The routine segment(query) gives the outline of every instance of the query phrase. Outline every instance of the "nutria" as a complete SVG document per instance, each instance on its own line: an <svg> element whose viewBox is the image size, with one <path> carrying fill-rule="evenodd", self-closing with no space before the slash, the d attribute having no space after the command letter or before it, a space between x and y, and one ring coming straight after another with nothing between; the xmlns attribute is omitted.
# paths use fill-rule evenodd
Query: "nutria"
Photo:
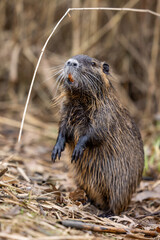
<svg viewBox="0 0 160 240"><path fill-rule="evenodd" d="M111 74L108 64L89 57L85 55L77 55L68 60L65 64L60 77L61 92L63 93L61 116L57 141L53 149L52 156L54 162L58 155L59 160L65 147L66 142L71 156L71 162L74 167L75 178L78 185L86 191L88 197L94 204L107 213L119 214L126 209L134 192L141 179L143 170L144 162L143 144L140 133L134 121L130 116L128 111L122 106L117 97L111 82Z"/></svg>

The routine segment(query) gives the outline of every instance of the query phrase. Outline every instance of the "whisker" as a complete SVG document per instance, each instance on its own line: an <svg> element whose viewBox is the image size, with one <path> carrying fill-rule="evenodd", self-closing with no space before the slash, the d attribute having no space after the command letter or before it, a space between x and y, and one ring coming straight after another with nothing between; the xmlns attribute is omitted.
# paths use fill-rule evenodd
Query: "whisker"
<svg viewBox="0 0 160 240"><path fill-rule="evenodd" d="M63 69L64 65L61 65L61 66L53 68L52 67L49 71L53 72L60 69Z"/></svg>
<svg viewBox="0 0 160 240"><path fill-rule="evenodd" d="M64 79L64 76L63 71L58 77L56 80L56 83L58 83L56 93L56 95L58 91L63 79Z"/></svg>
<svg viewBox="0 0 160 240"><path fill-rule="evenodd" d="M93 83L93 85L95 89L95 90L99 90L99 87L97 82L92 79L94 78L91 78L91 76L87 74L86 74L91 83L92 85Z"/></svg>
<svg viewBox="0 0 160 240"><path fill-rule="evenodd" d="M91 80L92 84L94 84L95 89L100 90L100 85L102 85L102 83L99 78L98 78L91 73L89 72L85 72L89 79Z"/></svg>
<svg viewBox="0 0 160 240"><path fill-rule="evenodd" d="M64 70L62 69L58 71L53 74L46 79L41 82L43 83L50 80L54 77L59 74Z"/></svg>
<svg viewBox="0 0 160 240"><path fill-rule="evenodd" d="M63 68L61 69L60 70L55 72L55 73L52 74L52 76L55 76L59 74L63 71Z"/></svg>
<svg viewBox="0 0 160 240"><path fill-rule="evenodd" d="M64 73L62 71L60 74L56 79L56 85L58 82L58 85L60 81L61 83L61 77L62 79L64 77Z"/></svg>
<svg viewBox="0 0 160 240"><path fill-rule="evenodd" d="M43 69L48 70L53 70L61 68L65 67L64 66L64 64L62 64L57 66L51 67L46 67Z"/></svg>
<svg viewBox="0 0 160 240"><path fill-rule="evenodd" d="M91 92L94 96L96 96L96 92L97 88L89 77L83 74L83 76L87 81L88 82L90 83L88 85L87 83L87 88L89 88ZM93 90L94 87L95 90Z"/></svg>
<svg viewBox="0 0 160 240"><path fill-rule="evenodd" d="M102 85L102 81L97 77L90 72L86 72L95 79Z"/></svg>
<svg viewBox="0 0 160 240"><path fill-rule="evenodd" d="M93 80L88 77L90 76L84 75L85 79L89 82L88 88L90 84L91 85L90 90L91 88L93 92L93 87L95 91L97 88L97 87L94 82L91 81Z"/></svg>

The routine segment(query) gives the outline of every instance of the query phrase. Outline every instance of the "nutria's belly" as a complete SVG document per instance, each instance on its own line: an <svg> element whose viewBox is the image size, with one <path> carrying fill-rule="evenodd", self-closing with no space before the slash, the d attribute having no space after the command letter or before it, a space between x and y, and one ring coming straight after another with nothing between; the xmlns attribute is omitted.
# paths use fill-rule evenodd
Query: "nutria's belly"
<svg viewBox="0 0 160 240"><path fill-rule="evenodd" d="M96 181L96 184L93 178L95 176L90 173L90 175L87 171L84 175L81 171L79 173L76 168L75 166L75 178L78 186L80 187L86 192L87 196L91 202L99 208L104 209L108 206L108 199L106 198L104 204L104 195L103 191L105 191L106 194L107 192L107 188L106 183L104 186L105 190L101 189L103 188L99 188L99 185ZM88 175L87 177L85 176Z"/></svg>
<svg viewBox="0 0 160 240"><path fill-rule="evenodd" d="M87 195L92 202L98 207L105 210L112 210L117 215L127 207L132 195L140 181L142 174L143 168L142 159L137 158L129 152L130 159L127 152L121 156L115 158L115 156L107 154L107 150L105 147L97 148L86 149L82 158L77 160L77 162L73 164L75 177L77 184L86 191ZM135 169L135 163L137 166Z"/></svg>
<svg viewBox="0 0 160 240"><path fill-rule="evenodd" d="M108 209L109 200L108 195L109 197L109 187L107 179L109 178L108 173L106 169L104 157L99 153L98 148L94 148L90 150L86 150L82 158L75 163L73 164L75 179L77 183L78 186L85 190L86 193L89 199L93 204L102 209ZM99 157L96 157L98 153Z"/></svg>

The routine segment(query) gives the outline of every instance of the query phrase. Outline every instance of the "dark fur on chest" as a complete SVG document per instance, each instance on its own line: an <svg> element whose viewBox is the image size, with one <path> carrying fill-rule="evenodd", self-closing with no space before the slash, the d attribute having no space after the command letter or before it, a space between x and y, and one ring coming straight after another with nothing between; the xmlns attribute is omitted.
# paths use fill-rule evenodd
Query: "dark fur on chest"
<svg viewBox="0 0 160 240"><path fill-rule="evenodd" d="M84 134L86 130L90 124L90 111L86 105L78 100L74 100L74 102L66 104L63 108L62 111L63 118L67 119L66 120L66 130L67 132L66 141L69 142L73 141L72 142L76 141L78 132L79 133Z"/></svg>

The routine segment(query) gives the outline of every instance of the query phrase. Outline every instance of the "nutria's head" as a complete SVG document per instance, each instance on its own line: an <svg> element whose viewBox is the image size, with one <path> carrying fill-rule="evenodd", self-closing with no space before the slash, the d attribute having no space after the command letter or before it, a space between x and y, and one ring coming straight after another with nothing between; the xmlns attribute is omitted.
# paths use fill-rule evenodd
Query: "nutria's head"
<svg viewBox="0 0 160 240"><path fill-rule="evenodd" d="M105 87L105 90L108 84L109 86L108 74L109 76L109 66L107 63L98 61L98 60L85 55L77 55L67 60L64 66L63 71L63 77L62 84L65 90L71 94L76 94L80 93L92 95L96 96L101 94Z"/></svg>

